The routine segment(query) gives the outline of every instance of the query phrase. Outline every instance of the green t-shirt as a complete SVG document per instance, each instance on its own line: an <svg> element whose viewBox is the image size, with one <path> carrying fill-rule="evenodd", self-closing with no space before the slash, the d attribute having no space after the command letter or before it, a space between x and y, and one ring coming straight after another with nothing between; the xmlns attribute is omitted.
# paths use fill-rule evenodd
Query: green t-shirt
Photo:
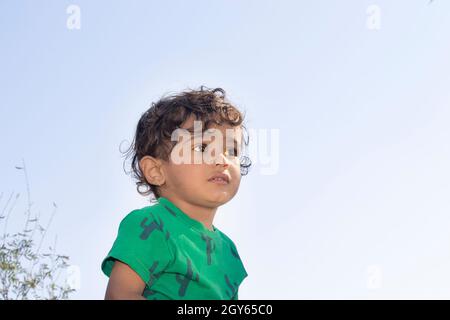
<svg viewBox="0 0 450 320"><path fill-rule="evenodd" d="M247 274L234 243L229 237L213 226L214 231L208 229L200 222L188 216L165 197L159 197L157 204L132 211L120 223L118 234L112 248L102 263L101 267L103 272L109 277L115 260L119 260L132 268L142 279L146 284L142 295L149 300L162 299L194 299L237 300L239 286Z"/></svg>

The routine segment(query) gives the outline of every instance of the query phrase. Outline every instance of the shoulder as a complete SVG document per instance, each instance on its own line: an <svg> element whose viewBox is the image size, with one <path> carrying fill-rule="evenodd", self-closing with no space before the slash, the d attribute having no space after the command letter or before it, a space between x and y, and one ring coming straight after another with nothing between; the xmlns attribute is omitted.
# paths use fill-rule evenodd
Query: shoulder
<svg viewBox="0 0 450 320"><path fill-rule="evenodd" d="M222 231L220 229L216 228L217 231L219 235L223 240L224 241L228 243L232 243L234 244L230 237Z"/></svg>
<svg viewBox="0 0 450 320"><path fill-rule="evenodd" d="M124 217L120 223L119 228L119 235L138 235L140 240L147 240L151 239L160 240L165 239L168 234L163 219L159 213L157 208L153 205L154 206L148 206L133 210Z"/></svg>
<svg viewBox="0 0 450 320"><path fill-rule="evenodd" d="M158 210L156 210L155 205L151 206L147 206L133 210L124 216L120 223L119 228L120 229L131 227L140 227L144 221L152 220L156 220L160 219L160 215L158 214Z"/></svg>
<svg viewBox="0 0 450 320"><path fill-rule="evenodd" d="M120 228L124 226L126 226L135 222L145 217L146 213L145 206L144 208L136 209L133 210L127 214L125 216L121 221L119 227Z"/></svg>
<svg viewBox="0 0 450 320"><path fill-rule="evenodd" d="M230 249L234 256L234 252L237 256L237 250L236 246L234 242L228 235L221 231L222 230L217 229L217 232L218 230L220 236L224 242Z"/></svg>
<svg viewBox="0 0 450 320"><path fill-rule="evenodd" d="M233 274L234 279L240 284L242 281L248 274L242 261L235 243L231 238L222 231L218 230L225 244L225 254L230 258L230 262L233 267L233 271L229 271Z"/></svg>
<svg viewBox="0 0 450 320"><path fill-rule="evenodd" d="M163 223L156 218L149 206L130 211L122 220L119 226L118 234L114 243L106 258L102 261L102 269L105 274L109 276L111 272L115 260L118 260L128 265L137 273L138 273L145 282L149 282L149 270L162 270L172 263L174 256L167 243L167 232L163 227Z"/></svg>
<svg viewBox="0 0 450 320"><path fill-rule="evenodd" d="M127 251L134 254L138 254L142 256L154 255L160 255L173 256L173 253L168 245L168 240L170 235L163 221L158 214L157 215L151 206L150 206L130 211L122 220L119 226L118 234L113 246L114 248Z"/></svg>

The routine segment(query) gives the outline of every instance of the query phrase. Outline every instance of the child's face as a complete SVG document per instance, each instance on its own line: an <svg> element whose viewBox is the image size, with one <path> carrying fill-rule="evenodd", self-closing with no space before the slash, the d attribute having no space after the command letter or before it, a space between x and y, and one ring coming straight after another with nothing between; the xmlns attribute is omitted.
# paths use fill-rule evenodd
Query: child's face
<svg viewBox="0 0 450 320"><path fill-rule="evenodd" d="M206 146L213 145L212 142L217 140L203 136L203 141L197 141L192 138L190 141L181 141L177 144L187 144L191 153L191 163L181 163L173 161L174 153L173 151L169 162L163 162L162 169L164 171L165 183L161 191L162 196L172 196L194 204L209 207L217 207L227 202L233 198L237 192L240 184L241 177L239 155L229 155L236 146L239 152L242 140L242 129L239 127L234 127L227 125L218 125L214 124L207 128L220 131L222 138L222 149L217 152L212 153L209 163L202 161L194 163L195 153L201 159L205 157ZM209 181L209 179L217 173L222 173L228 176L229 182L225 184ZM194 118L192 115L181 127L186 129L194 127ZM237 140L235 142L227 145L227 141Z"/></svg>

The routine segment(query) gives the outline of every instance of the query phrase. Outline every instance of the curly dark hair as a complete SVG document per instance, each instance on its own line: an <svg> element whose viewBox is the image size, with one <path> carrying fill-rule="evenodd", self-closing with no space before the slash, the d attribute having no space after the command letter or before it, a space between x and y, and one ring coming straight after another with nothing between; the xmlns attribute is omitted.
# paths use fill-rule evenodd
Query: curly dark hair
<svg viewBox="0 0 450 320"><path fill-rule="evenodd" d="M244 123L244 116L231 102L227 100L225 91L221 88L212 89L202 86L197 90L189 89L180 93L164 97L152 105L141 117L138 123L133 141L127 151L123 152L125 156L124 165L125 174L131 173L136 182L137 192L143 196L154 195L150 201L160 198L159 187L148 182L143 174L138 162L146 155L168 161L172 150L178 141L171 141L172 132L179 127L193 114L196 120L202 121L202 128L203 132L209 128L210 124L240 126L243 130L243 143L246 148L249 143L249 136ZM242 176L247 175L252 163L249 157L240 153L240 170ZM131 158L131 171L127 172L125 168L126 161Z"/></svg>

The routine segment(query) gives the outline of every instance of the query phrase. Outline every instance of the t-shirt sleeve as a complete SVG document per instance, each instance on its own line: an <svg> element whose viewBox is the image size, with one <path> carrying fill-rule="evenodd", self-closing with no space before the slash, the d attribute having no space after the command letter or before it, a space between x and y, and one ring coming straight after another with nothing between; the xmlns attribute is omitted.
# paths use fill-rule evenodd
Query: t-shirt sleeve
<svg viewBox="0 0 450 320"><path fill-rule="evenodd" d="M114 262L118 260L126 264L138 274L146 284L158 278L158 274L165 270L173 260L173 255L168 245L167 240L168 231L164 229L164 224L161 218L157 218L149 212L145 212L137 210L132 212L125 217L120 224L117 237L111 249L101 265L102 270L109 278Z"/></svg>

